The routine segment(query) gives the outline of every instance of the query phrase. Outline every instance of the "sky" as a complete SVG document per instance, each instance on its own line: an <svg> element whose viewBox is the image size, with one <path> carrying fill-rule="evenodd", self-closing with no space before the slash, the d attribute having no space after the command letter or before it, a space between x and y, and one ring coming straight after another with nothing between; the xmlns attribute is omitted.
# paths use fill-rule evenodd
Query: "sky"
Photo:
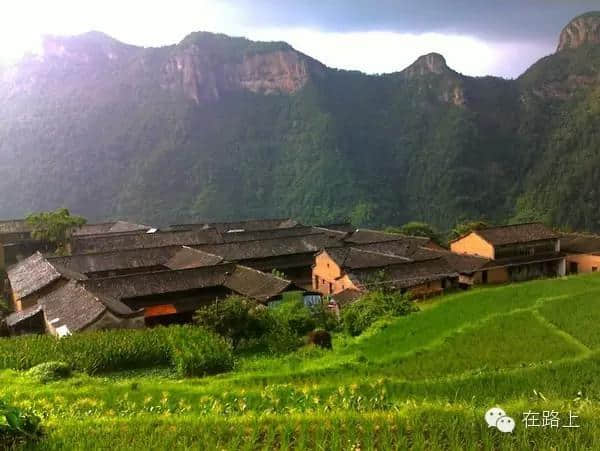
<svg viewBox="0 0 600 451"><path fill-rule="evenodd" d="M387 73L402 70L423 54L434 52L444 55L450 67L467 75L493 75L515 78L538 59L555 51L561 29L574 17L587 11L600 10L600 0L174 0L163 1L145 0L9 0L4 2L0 19L0 63L16 62L26 52L38 53L42 35L71 35L93 30L102 31L123 42L143 46L158 46L175 44L192 31L209 31L267 41L286 41L297 49L332 67L362 71L368 73Z"/></svg>

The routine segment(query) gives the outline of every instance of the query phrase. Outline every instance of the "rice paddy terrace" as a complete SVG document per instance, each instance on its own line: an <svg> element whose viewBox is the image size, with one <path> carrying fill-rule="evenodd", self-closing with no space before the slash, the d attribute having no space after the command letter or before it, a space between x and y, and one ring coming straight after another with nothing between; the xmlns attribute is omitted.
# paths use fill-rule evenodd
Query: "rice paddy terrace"
<svg viewBox="0 0 600 451"><path fill-rule="evenodd" d="M200 379L178 379L167 369L116 373L99 377L77 374L69 379L42 384L15 370L0 370L0 389L5 402L35 410L44 417L46 436L37 446L41 449L350 449L569 449L598 448L600 442L600 277L594 274L461 292L426 302L420 312L401 318L383 320L356 339L341 334L335 337L333 352L307 347L286 356L239 356L234 372ZM499 405L517 423L513 433L503 433L483 421L487 409ZM544 412L552 412L559 423L544 421Z"/></svg>

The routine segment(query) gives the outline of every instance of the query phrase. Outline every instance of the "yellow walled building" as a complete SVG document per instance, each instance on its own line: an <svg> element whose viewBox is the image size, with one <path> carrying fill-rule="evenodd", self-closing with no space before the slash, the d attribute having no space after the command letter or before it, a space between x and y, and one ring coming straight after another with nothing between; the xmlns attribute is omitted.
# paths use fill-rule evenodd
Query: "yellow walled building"
<svg viewBox="0 0 600 451"><path fill-rule="evenodd" d="M600 235L570 233L572 234L563 234L561 238L561 246L562 250L566 255L566 268L568 274L572 274L598 272L600 269Z"/></svg>
<svg viewBox="0 0 600 451"><path fill-rule="evenodd" d="M473 231L451 242L449 247L453 253L487 259L488 261L468 276L469 280L464 280L468 284L493 284L534 279L537 278L563 276L566 271L566 265L565 254L561 252L561 236L540 223L528 223L487 228Z"/></svg>

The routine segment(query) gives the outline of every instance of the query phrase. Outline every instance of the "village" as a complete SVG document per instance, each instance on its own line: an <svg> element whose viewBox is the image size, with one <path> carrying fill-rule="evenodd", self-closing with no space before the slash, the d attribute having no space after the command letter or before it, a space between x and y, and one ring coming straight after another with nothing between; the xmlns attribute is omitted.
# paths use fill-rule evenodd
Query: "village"
<svg viewBox="0 0 600 451"><path fill-rule="evenodd" d="M242 296L268 306L277 305L285 292L300 291L306 305L324 302L337 313L369 291L384 288L409 294L416 300L439 295L449 290L465 289L482 284L498 284L597 271L600 266L600 236L558 233L539 223L517 224L474 230L450 242L448 250L428 238L357 228L348 223L309 227L289 218L231 222L183 224L161 229L122 221L82 225L70 233L66 256L51 256L44 244L32 238L30 225L24 220L0 221L0 266L6 273L3 290L13 312L4 319L11 334L46 333L61 337L77 332L121 328L138 328L191 322L196 309L233 294Z"/></svg>

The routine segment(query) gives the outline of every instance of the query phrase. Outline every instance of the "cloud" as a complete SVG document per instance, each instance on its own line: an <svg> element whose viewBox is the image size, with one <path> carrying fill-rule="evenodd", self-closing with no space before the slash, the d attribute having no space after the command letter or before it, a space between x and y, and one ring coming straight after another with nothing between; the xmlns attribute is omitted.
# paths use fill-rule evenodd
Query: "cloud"
<svg viewBox="0 0 600 451"><path fill-rule="evenodd" d="M553 51L553 47L542 44L523 42L514 42L490 43L468 36L433 33L413 34L384 31L360 32L329 32L300 28L258 28L246 30L245 35L254 40L284 40L300 51L332 67L374 73L388 73L400 71L414 62L419 56L432 52L444 55L450 67L465 74L474 76L495 75L511 78L518 76L538 58Z"/></svg>
<svg viewBox="0 0 600 451"><path fill-rule="evenodd" d="M284 27L302 27L334 32L377 31L390 31L419 34L425 33L466 34L486 40L490 39L497 40L558 37L560 30L573 17L584 12L600 8L598 0L392 0L227 0L228 4L240 11L246 25L258 27L271 26Z"/></svg>
<svg viewBox="0 0 600 451"><path fill-rule="evenodd" d="M513 77L518 75L538 58L555 50L561 28L575 15L589 10L600 9L599 0L303 0L131 0L56 0L49 2L34 0L6 1L0 18L0 60L20 57L24 52L38 48L41 34L76 34L91 30L102 31L124 42L144 46L158 46L176 43L192 31L204 30L261 40L283 40L330 66L373 73L391 72L403 69L421 54L433 51L443 54L454 69L469 75L492 74Z"/></svg>

